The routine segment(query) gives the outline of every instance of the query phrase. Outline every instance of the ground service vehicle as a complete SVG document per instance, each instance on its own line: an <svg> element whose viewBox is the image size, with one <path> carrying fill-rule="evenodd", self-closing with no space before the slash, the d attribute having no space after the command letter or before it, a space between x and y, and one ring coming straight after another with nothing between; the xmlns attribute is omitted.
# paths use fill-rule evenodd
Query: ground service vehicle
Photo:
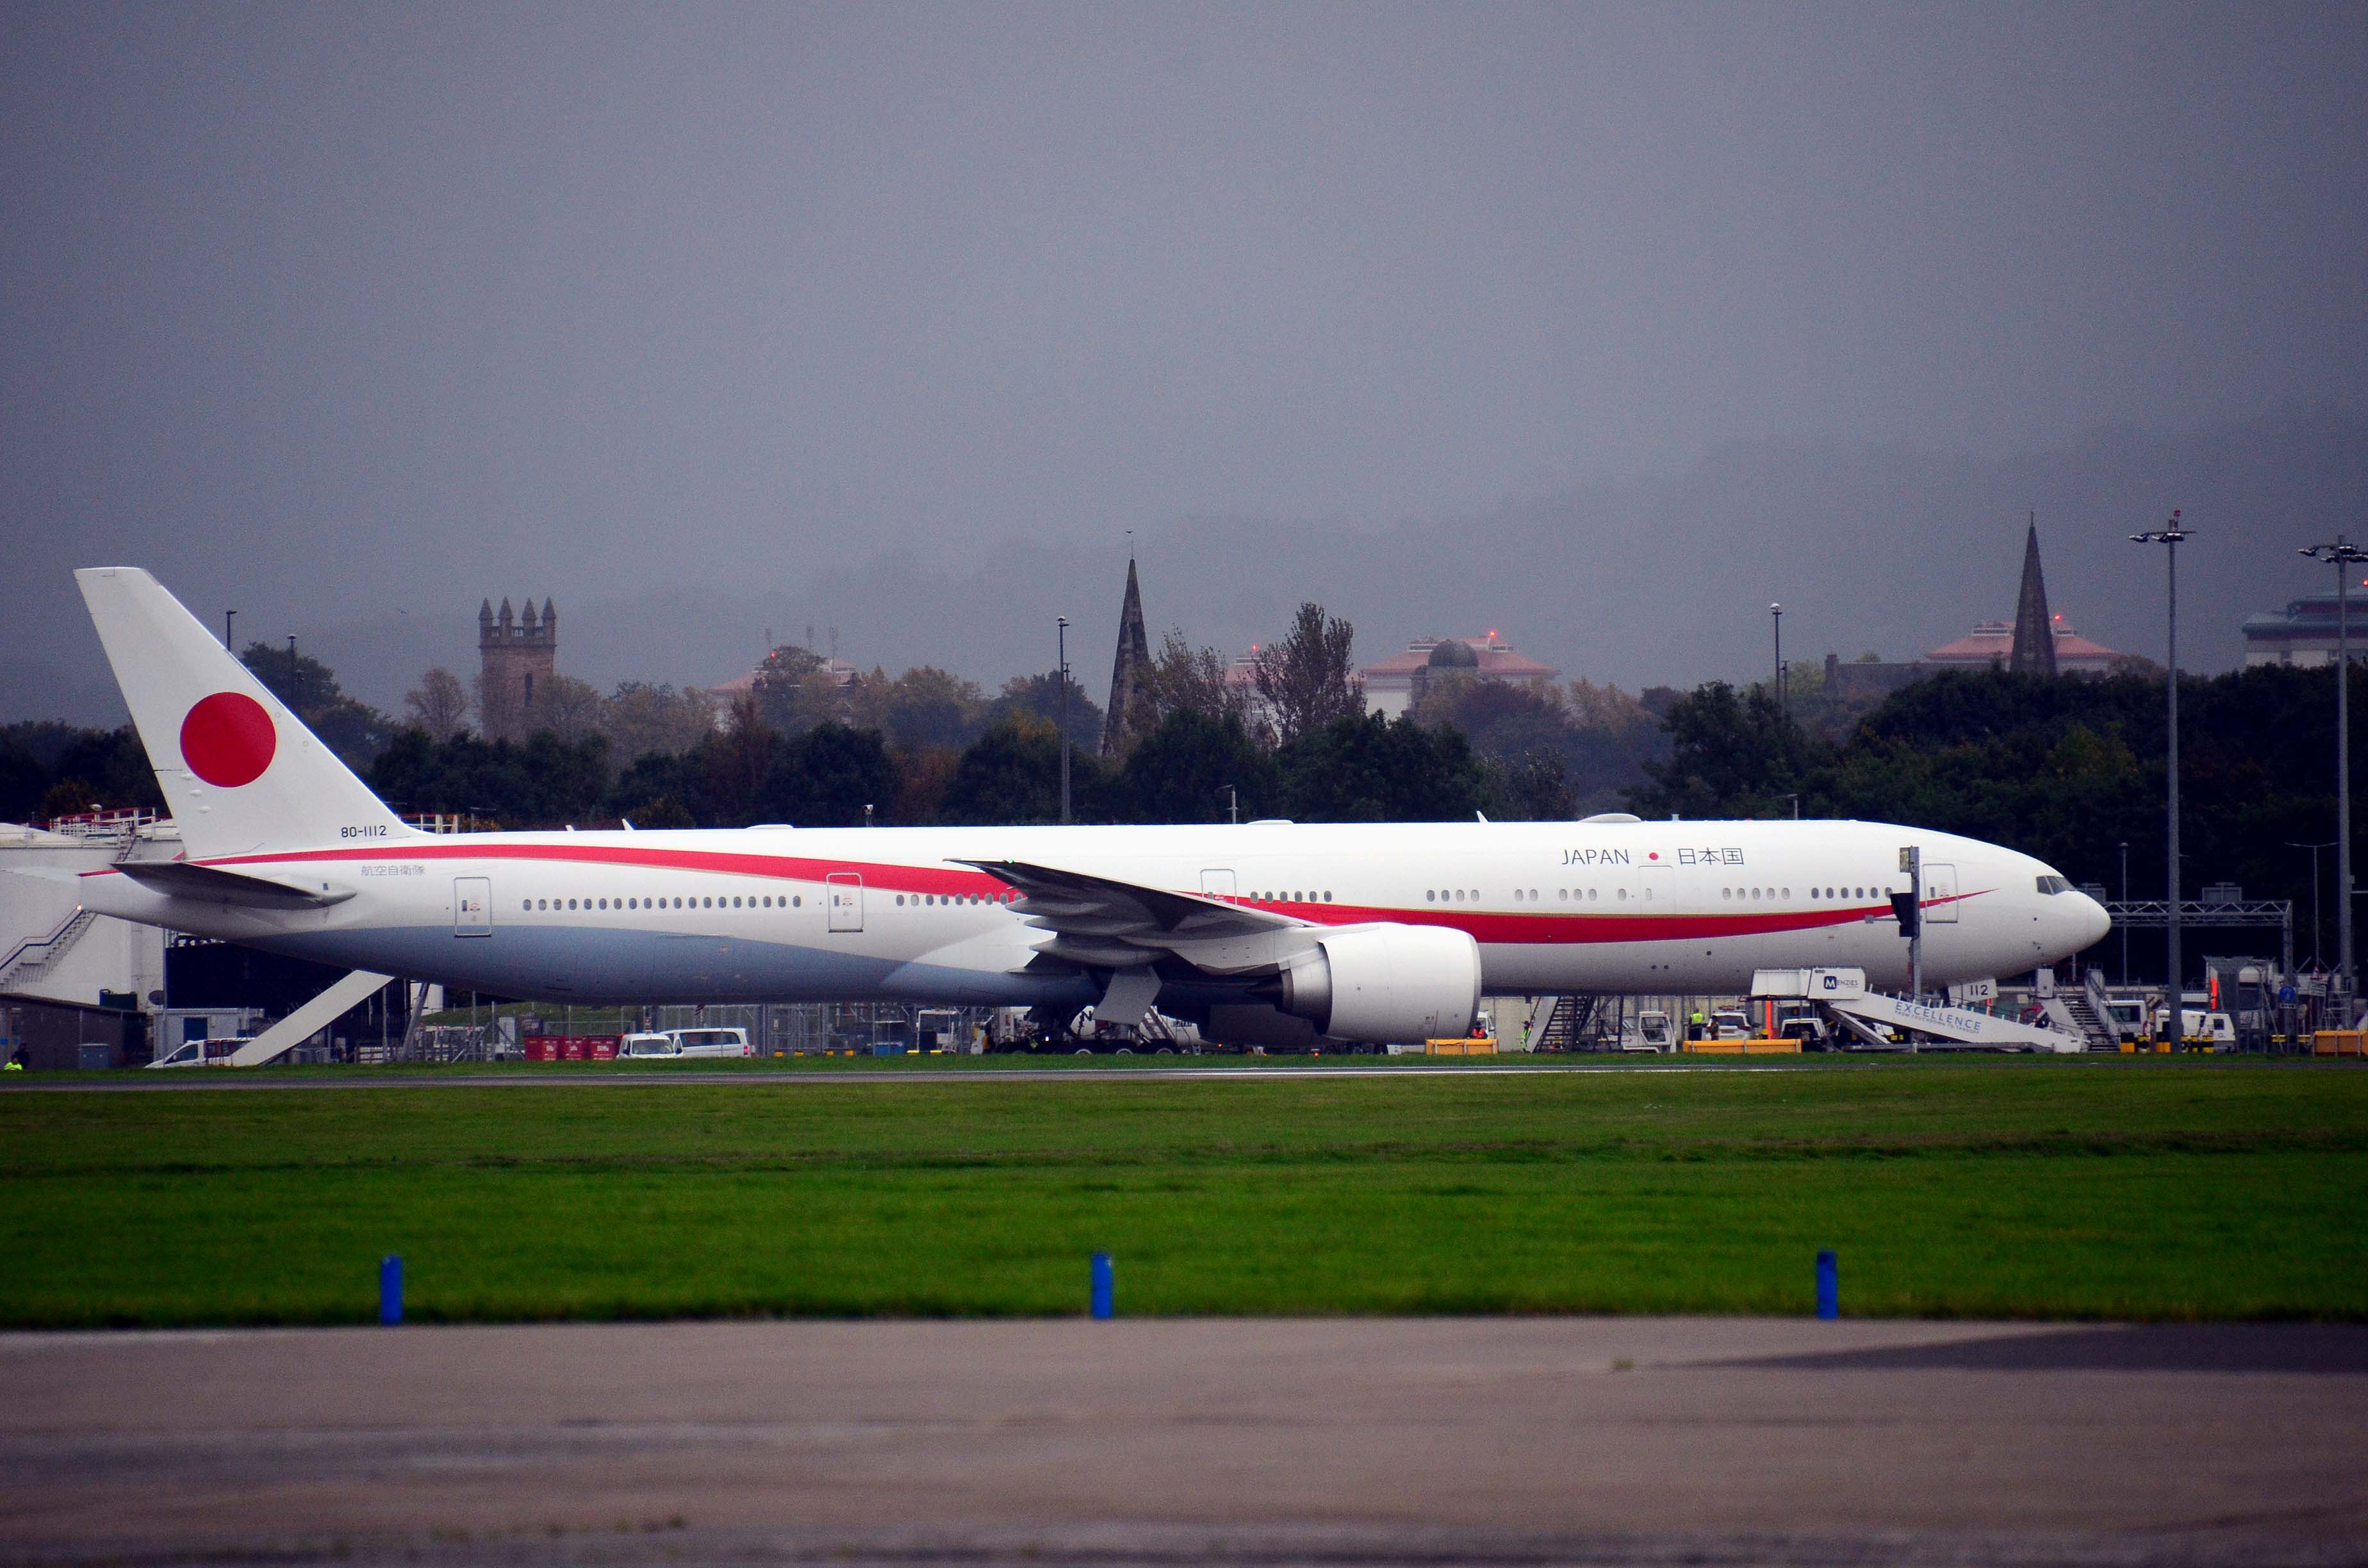
<svg viewBox="0 0 2368 1568"><path fill-rule="evenodd" d="M751 1057L754 1053L746 1028L692 1028L666 1031L667 1037L675 1041L680 1056L687 1058Z"/></svg>

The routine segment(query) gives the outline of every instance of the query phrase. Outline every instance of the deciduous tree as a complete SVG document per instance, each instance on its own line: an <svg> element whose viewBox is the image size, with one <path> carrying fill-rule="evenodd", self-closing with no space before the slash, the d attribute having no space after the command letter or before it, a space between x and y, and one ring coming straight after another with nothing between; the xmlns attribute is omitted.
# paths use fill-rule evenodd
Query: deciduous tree
<svg viewBox="0 0 2368 1568"><path fill-rule="evenodd" d="M1258 652L1255 670L1256 683L1282 744L1363 711L1363 695L1351 664L1353 628L1349 621L1329 616L1320 604L1303 602L1286 636Z"/></svg>

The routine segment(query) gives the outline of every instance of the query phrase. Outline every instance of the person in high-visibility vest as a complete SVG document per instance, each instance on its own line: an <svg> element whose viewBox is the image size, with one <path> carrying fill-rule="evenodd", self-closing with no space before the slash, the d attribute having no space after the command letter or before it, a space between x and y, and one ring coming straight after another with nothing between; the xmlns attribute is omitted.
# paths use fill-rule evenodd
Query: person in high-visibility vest
<svg viewBox="0 0 2368 1568"><path fill-rule="evenodd" d="M1703 1031L1706 1017L1698 1008L1691 1013L1689 1018L1689 1040L1699 1040L1704 1038Z"/></svg>

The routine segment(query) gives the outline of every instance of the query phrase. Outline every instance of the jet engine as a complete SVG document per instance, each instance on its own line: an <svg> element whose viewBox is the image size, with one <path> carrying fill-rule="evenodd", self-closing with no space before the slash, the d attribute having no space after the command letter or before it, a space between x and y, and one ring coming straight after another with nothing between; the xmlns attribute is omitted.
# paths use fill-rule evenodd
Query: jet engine
<svg viewBox="0 0 2368 1568"><path fill-rule="evenodd" d="M1476 944L1467 933L1447 927L1385 924L1324 936L1314 953L1281 974L1281 1011L1309 1020L1324 1036L1360 1042L1410 1042L1464 1035L1474 1022L1481 992L1481 964Z"/></svg>

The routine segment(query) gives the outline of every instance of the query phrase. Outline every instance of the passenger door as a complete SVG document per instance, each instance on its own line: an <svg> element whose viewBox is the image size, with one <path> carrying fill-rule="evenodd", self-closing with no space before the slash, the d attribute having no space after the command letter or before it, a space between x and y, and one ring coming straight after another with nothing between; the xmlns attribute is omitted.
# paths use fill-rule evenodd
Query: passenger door
<svg viewBox="0 0 2368 1568"><path fill-rule="evenodd" d="M454 884L454 933L456 937L488 937L493 933L490 878L456 878Z"/></svg>
<svg viewBox="0 0 2368 1568"><path fill-rule="evenodd" d="M1927 863L1922 866L1924 886L1923 898L1925 904L1922 919L1929 924L1958 923L1959 917L1957 874L1953 865Z"/></svg>
<svg viewBox="0 0 2368 1568"><path fill-rule="evenodd" d="M1227 899L1236 897L1236 880L1235 871L1230 869L1203 869L1201 874L1201 891L1204 895Z"/></svg>
<svg viewBox="0 0 2368 1568"><path fill-rule="evenodd" d="M825 891L828 931L834 933L860 933L864 928L862 880L858 873L832 873L825 878Z"/></svg>

